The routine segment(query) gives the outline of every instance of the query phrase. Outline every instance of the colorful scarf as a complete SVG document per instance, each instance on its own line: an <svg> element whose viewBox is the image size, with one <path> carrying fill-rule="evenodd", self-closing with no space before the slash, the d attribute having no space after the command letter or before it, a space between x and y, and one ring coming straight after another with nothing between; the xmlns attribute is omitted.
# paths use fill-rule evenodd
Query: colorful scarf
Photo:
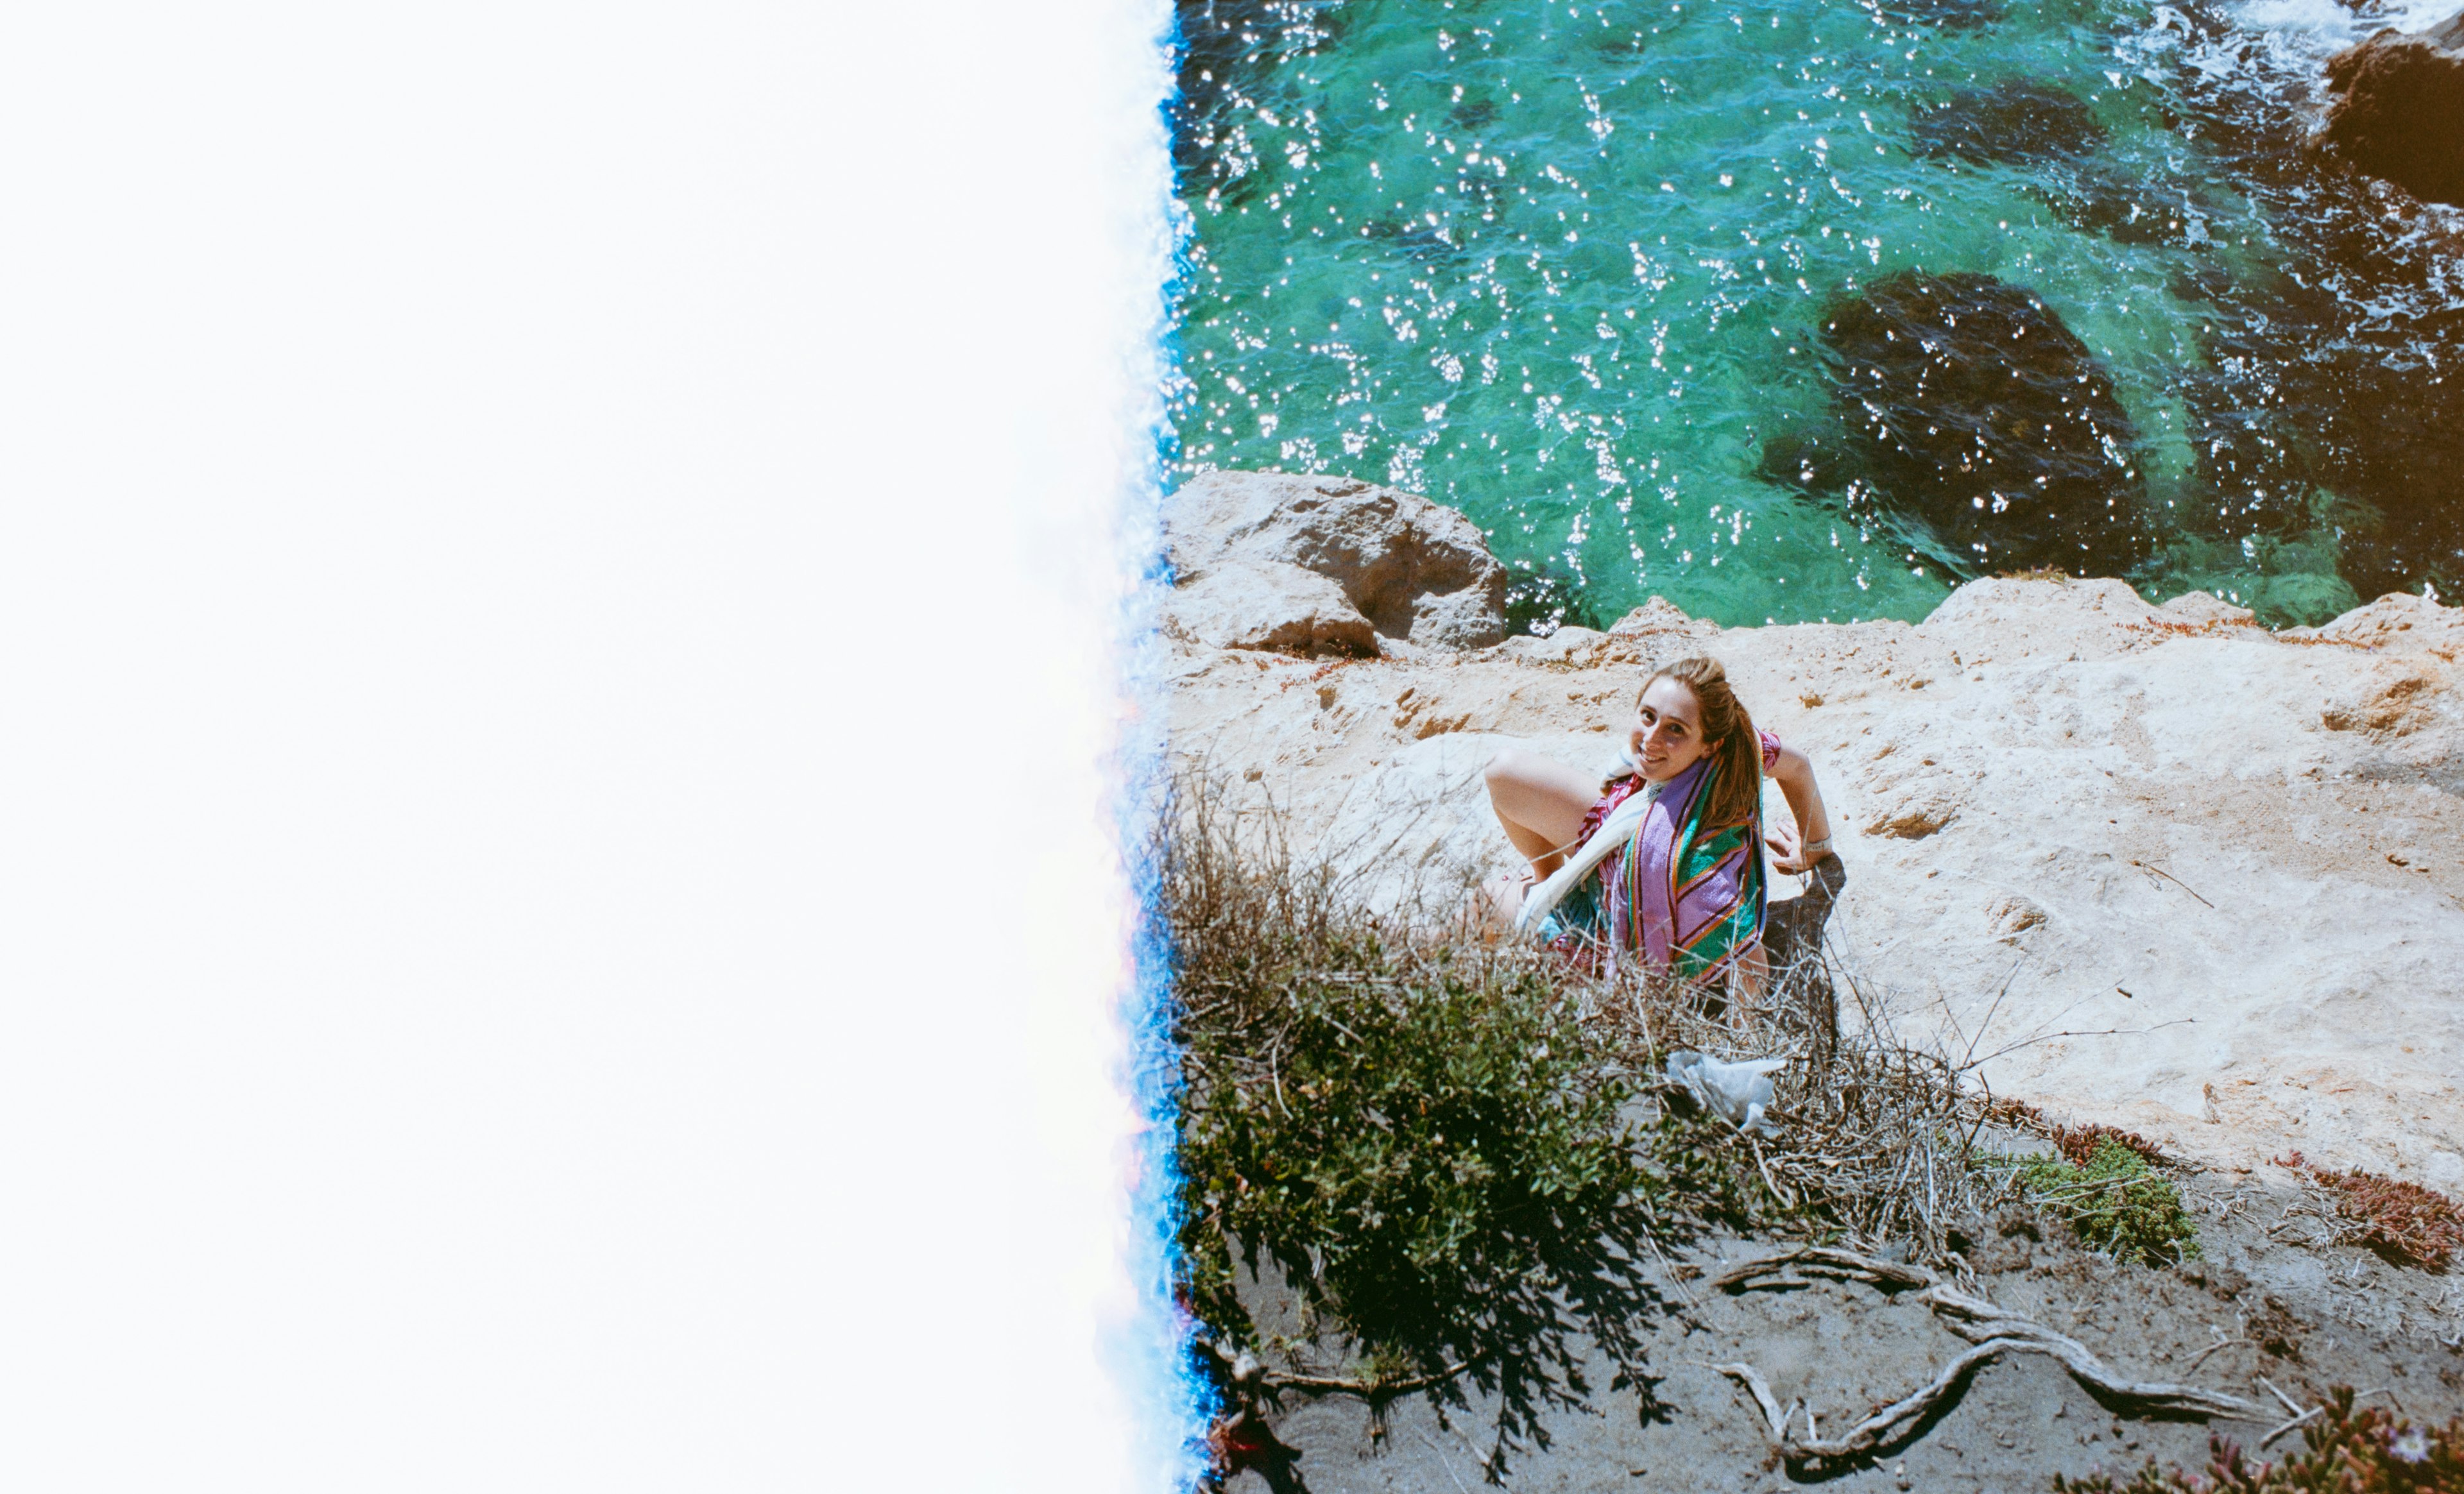
<svg viewBox="0 0 2464 1494"><path fill-rule="evenodd" d="M1743 824L1711 828L1703 822L1717 780L1718 765L1707 756L1667 782L1647 810L1636 834L1602 870L1613 962L1618 950L1639 950L1647 965L1691 979L1716 974L1755 946L1761 938L1766 912L1766 882L1758 818Z"/></svg>

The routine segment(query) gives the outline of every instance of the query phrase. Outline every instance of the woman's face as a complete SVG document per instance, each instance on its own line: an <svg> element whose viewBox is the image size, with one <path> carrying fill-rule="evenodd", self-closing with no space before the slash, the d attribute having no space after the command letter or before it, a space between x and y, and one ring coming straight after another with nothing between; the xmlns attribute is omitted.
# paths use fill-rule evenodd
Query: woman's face
<svg viewBox="0 0 2464 1494"><path fill-rule="evenodd" d="M1652 681L1641 696L1631 742L1633 755L1647 780L1661 783L1690 768L1708 749L1702 736L1700 703L1691 689L1676 679L1663 677Z"/></svg>

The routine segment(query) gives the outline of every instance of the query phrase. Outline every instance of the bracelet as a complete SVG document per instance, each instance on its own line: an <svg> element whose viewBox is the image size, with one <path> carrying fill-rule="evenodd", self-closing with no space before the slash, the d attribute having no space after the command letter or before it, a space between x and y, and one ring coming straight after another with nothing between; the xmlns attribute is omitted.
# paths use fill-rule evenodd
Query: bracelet
<svg viewBox="0 0 2464 1494"><path fill-rule="evenodd" d="M1830 853L1832 848L1832 841L1827 837L1821 840L1802 843L1799 855L1806 858L1817 859Z"/></svg>

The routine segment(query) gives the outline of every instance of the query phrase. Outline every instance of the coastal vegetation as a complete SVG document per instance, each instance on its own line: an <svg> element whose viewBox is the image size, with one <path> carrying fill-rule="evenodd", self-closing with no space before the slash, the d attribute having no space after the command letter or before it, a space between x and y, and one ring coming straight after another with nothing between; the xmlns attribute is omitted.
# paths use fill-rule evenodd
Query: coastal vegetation
<svg viewBox="0 0 2464 1494"><path fill-rule="evenodd" d="M1539 1435L1542 1410L1586 1402L1595 1350L1612 1365L1609 1386L1649 1391L1644 1330L1688 1290L1665 1251L1715 1232L1880 1250L1955 1271L1991 1213L2036 1205L2121 1259L2168 1261L2196 1248L2177 1194L2139 1154L2105 1137L2081 1169L2059 1159L2013 1167L1978 1141L1988 1128L2046 1130L2040 1118L1964 1086L1959 1064L1896 1040L1880 1000L1839 973L1858 1022L1837 1036L1809 987L1833 977L1816 956L1778 983L1787 1000L1753 1013L1590 971L1549 952L1489 942L1429 912L1439 899L1377 911L1330 867L1295 858L1273 814L1234 814L1218 787L1197 777L1180 781L1158 849L1161 914L1175 971L1180 1065L1178 1242L1183 1300L1199 1323L1201 1356L1227 1402L1297 1395L1357 1395L1375 1407L1415 1391L1465 1406L1467 1389L1495 1398L1497 1451ZM1740 1130L1666 1075L1669 1054L1789 1053L1768 1131ZM1294 1311L1262 1313L1266 1280L1281 1284Z"/></svg>
<svg viewBox="0 0 2464 1494"><path fill-rule="evenodd" d="M2079 1480L2053 1477L2053 1494L2440 1494L2464 1487L2464 1417L2440 1425L2418 1425L2380 1405L2362 1406L2352 1386L2336 1387L2318 1407L2300 1415L2301 1443L2275 1461L2245 1454L2238 1444L2211 1438L2210 1464L2202 1471L2160 1467L2151 1460L2124 1482L2101 1473Z"/></svg>
<svg viewBox="0 0 2464 1494"><path fill-rule="evenodd" d="M2184 1208L2179 1189L2158 1168L2150 1147L2135 1147L2106 1128L2088 1128L2092 1133L2057 1135L2056 1153L2014 1160L2014 1181L2030 1201L2067 1223L2084 1243L2121 1258L2152 1265L2175 1263L2198 1256L2195 1225Z"/></svg>

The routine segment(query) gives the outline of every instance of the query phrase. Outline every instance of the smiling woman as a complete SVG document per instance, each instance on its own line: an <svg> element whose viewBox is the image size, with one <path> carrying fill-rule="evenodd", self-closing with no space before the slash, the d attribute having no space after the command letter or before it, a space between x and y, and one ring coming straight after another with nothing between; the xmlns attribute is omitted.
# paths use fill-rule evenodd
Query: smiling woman
<svg viewBox="0 0 2464 1494"><path fill-rule="evenodd" d="M1757 732L1717 660L1697 656L1666 666L1647 679L1617 765L1603 780L1525 750L1507 749L1491 760L1485 777L1499 822L1530 868L1495 879L1485 890L1491 910L1508 926L1614 968L1622 956L1638 956L1645 969L1703 982L1733 976L1743 995L1759 995L1769 974L1761 941L1766 897L1765 849L1780 872L1802 873L1831 855L1827 816L1810 761L1768 732ZM1759 811L1764 776L1778 780L1795 824L1765 832Z"/></svg>

